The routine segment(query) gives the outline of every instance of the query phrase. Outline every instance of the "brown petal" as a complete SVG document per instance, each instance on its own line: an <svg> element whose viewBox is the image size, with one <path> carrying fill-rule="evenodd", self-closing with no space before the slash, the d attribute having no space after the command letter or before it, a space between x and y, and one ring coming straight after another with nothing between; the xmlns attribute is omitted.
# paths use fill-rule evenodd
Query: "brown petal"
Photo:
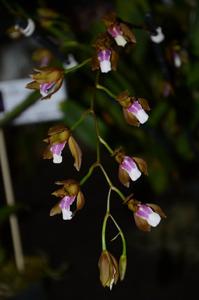
<svg viewBox="0 0 199 300"><path fill-rule="evenodd" d="M127 37L128 40L134 44L136 43L136 38L134 34L130 28L125 24L124 23L120 23L120 27L125 37Z"/></svg>
<svg viewBox="0 0 199 300"><path fill-rule="evenodd" d="M98 70L99 68L99 62L97 56L97 54L95 54L92 59L91 65L92 67L92 71Z"/></svg>
<svg viewBox="0 0 199 300"><path fill-rule="evenodd" d="M104 287L106 286L108 281L109 281L110 275L110 267L109 269L110 263L110 259L108 251L103 251L100 257L98 264L100 272L100 279L101 283Z"/></svg>
<svg viewBox="0 0 199 300"><path fill-rule="evenodd" d="M102 18L102 19L104 22L106 27L110 27L112 25L116 22L116 13L114 12L109 12L109 13Z"/></svg>
<svg viewBox="0 0 199 300"><path fill-rule="evenodd" d="M57 214L60 214L62 210L61 209L59 205L59 203L55 205L50 211L50 216L53 216Z"/></svg>
<svg viewBox="0 0 199 300"><path fill-rule="evenodd" d="M121 100L122 101L129 97L129 93L128 90L126 90L122 92L117 96L116 100L117 99L119 102Z"/></svg>
<svg viewBox="0 0 199 300"><path fill-rule="evenodd" d="M114 278L114 283L116 284L119 278L119 270L117 261L113 255L109 253L110 255L111 262L110 267L111 267L110 269L111 273L110 275L110 279Z"/></svg>
<svg viewBox="0 0 199 300"><path fill-rule="evenodd" d="M126 108L125 110L123 107L123 112L126 122L130 125L136 126L139 127L140 125L140 123L137 119L133 114L128 112Z"/></svg>
<svg viewBox="0 0 199 300"><path fill-rule="evenodd" d="M136 225L138 228L139 229L143 231L148 232L151 230L151 226L147 223L147 221L137 216L136 215L134 212L134 218Z"/></svg>
<svg viewBox="0 0 199 300"><path fill-rule="evenodd" d="M119 166L118 176L121 183L128 188L130 184L130 179L128 174L125 170L120 167L122 166Z"/></svg>
<svg viewBox="0 0 199 300"><path fill-rule="evenodd" d="M75 162L74 161L74 166L77 170L78 171L80 170L82 159L82 154L81 150L79 146L75 140L71 135L68 142L71 153L74 158Z"/></svg>
<svg viewBox="0 0 199 300"><path fill-rule="evenodd" d="M131 105L131 97L129 97L129 93L128 90L126 90L124 91L118 95L116 99L117 99L118 103L119 102L122 107L127 108Z"/></svg>
<svg viewBox="0 0 199 300"><path fill-rule="evenodd" d="M132 157L134 161L135 161L138 166L140 170L144 175L148 175L147 164L143 159L136 157Z"/></svg>
<svg viewBox="0 0 199 300"><path fill-rule="evenodd" d="M166 218L166 216L162 209L160 208L161 207L155 204L148 203L146 204L150 207L163 218Z"/></svg>
<svg viewBox="0 0 199 300"><path fill-rule="evenodd" d="M55 82L57 81L64 76L63 69L59 68L51 67L40 67L42 68L38 68L35 70L36 72L32 74L32 78L38 82L40 83L51 82Z"/></svg>
<svg viewBox="0 0 199 300"><path fill-rule="evenodd" d="M69 130L65 130L61 132L50 136L48 139L48 140L51 145L54 144L60 143L67 142L70 136L70 134Z"/></svg>
<svg viewBox="0 0 199 300"><path fill-rule="evenodd" d="M68 130L63 124L59 124L57 125L56 125L52 127L50 127L48 131L48 135L53 135L59 133L63 131Z"/></svg>
<svg viewBox="0 0 199 300"><path fill-rule="evenodd" d="M50 146L47 146L43 153L43 159L52 159L53 156L51 151L50 150Z"/></svg>
<svg viewBox="0 0 199 300"><path fill-rule="evenodd" d="M141 105L144 110L149 111L150 109L149 105L147 100L143 98L138 98L138 101Z"/></svg>
<svg viewBox="0 0 199 300"><path fill-rule="evenodd" d="M26 85L25 87L29 89L39 90L40 88L40 86L38 82L34 81L31 82L27 84Z"/></svg>
<svg viewBox="0 0 199 300"><path fill-rule="evenodd" d="M138 204L140 204L140 202L136 200L132 199L127 202L128 208L130 210L134 212L136 212L138 208Z"/></svg>
<svg viewBox="0 0 199 300"><path fill-rule="evenodd" d="M77 196L76 206L77 210L80 210L84 207L85 203L85 199L83 194L80 190Z"/></svg>
<svg viewBox="0 0 199 300"><path fill-rule="evenodd" d="M60 188L62 189L59 189L53 192L52 195L56 196L57 197L61 197L62 198L67 195L67 194L64 188Z"/></svg>
<svg viewBox="0 0 199 300"><path fill-rule="evenodd" d="M111 66L112 70L116 71L119 57L117 53L117 52L112 49L111 52Z"/></svg>

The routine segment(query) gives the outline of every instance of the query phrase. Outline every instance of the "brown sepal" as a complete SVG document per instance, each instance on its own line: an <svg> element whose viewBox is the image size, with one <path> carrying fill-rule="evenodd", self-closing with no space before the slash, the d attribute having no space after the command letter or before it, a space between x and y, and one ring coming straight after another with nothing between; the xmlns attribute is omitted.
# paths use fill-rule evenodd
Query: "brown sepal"
<svg viewBox="0 0 199 300"><path fill-rule="evenodd" d="M80 190L77 196L76 205L76 209L79 210L80 210L84 207L85 203L85 198L82 192Z"/></svg>
<svg viewBox="0 0 199 300"><path fill-rule="evenodd" d="M115 24L117 19L116 17L116 13L113 11L111 12L110 12L103 17L102 20L104 21L105 25L107 28Z"/></svg>
<svg viewBox="0 0 199 300"><path fill-rule="evenodd" d="M43 154L43 159L52 159L53 157L53 155L51 151L50 150L51 145L48 145L44 151Z"/></svg>
<svg viewBox="0 0 199 300"><path fill-rule="evenodd" d="M116 98L118 102L119 102L122 107L127 108L131 105L131 96L130 98L128 90L124 90L126 91L121 92Z"/></svg>
<svg viewBox="0 0 199 300"><path fill-rule="evenodd" d="M120 167L122 166L119 166L118 176L121 183L128 188L129 188L130 184L130 179L128 174L125 170Z"/></svg>
<svg viewBox="0 0 199 300"><path fill-rule="evenodd" d="M151 226L147 223L147 221L137 216L136 215L134 212L134 218L136 225L138 228L139 229L142 231L149 232L151 230Z"/></svg>
<svg viewBox="0 0 199 300"><path fill-rule="evenodd" d="M63 198L64 197L67 195L68 195L68 194L64 188L60 188L62 189L59 189L53 192L52 195L54 195L54 196Z"/></svg>
<svg viewBox="0 0 199 300"><path fill-rule="evenodd" d="M29 89L39 90L40 89L40 85L37 81L33 81L27 84L26 85L25 87Z"/></svg>
<svg viewBox="0 0 199 300"><path fill-rule="evenodd" d="M111 52L111 66L112 70L116 71L119 57L116 51L112 49Z"/></svg>
<svg viewBox="0 0 199 300"><path fill-rule="evenodd" d="M42 67L35 69L33 74L31 74L31 78L38 82L38 83L43 84L41 83L55 82L60 81L58 80L63 79L64 75L64 73L63 69L55 67L50 67L44 66L46 67Z"/></svg>
<svg viewBox="0 0 199 300"><path fill-rule="evenodd" d="M148 203L146 204L154 210L152 211L154 211L159 214L162 218L166 218L167 216L166 215L160 207L161 206L159 206L155 204Z"/></svg>
<svg viewBox="0 0 199 300"><path fill-rule="evenodd" d="M109 252L110 256L110 257L112 261L112 265L110 266L113 266L111 272L112 270L111 274L112 272L112 276L114 276L114 284L116 284L119 278L119 270L117 261L114 256L110 253Z"/></svg>
<svg viewBox="0 0 199 300"><path fill-rule="evenodd" d="M142 158L136 157L132 157L134 161L135 161L138 166L140 170L144 175L148 175L147 164Z"/></svg>
<svg viewBox="0 0 199 300"><path fill-rule="evenodd" d="M94 56L93 54L91 65L92 67L92 71L98 70L100 66L97 56L96 52Z"/></svg>
<svg viewBox="0 0 199 300"><path fill-rule="evenodd" d="M140 126L140 123L137 119L133 114L128 112L127 109L123 108L123 111L124 117L126 121L129 125L132 125L138 127Z"/></svg>
<svg viewBox="0 0 199 300"><path fill-rule="evenodd" d="M74 158L75 162L74 160L74 166L77 170L78 171L80 170L82 159L82 154L81 150L79 146L75 140L71 135L68 142L68 143L71 153Z"/></svg>
<svg viewBox="0 0 199 300"><path fill-rule="evenodd" d="M141 105L144 110L149 111L150 111L150 108L147 100L143 98L138 98L138 101Z"/></svg>
<svg viewBox="0 0 199 300"><path fill-rule="evenodd" d="M61 132L67 130L65 131L69 131L63 124L59 124L57 125L56 125L52 127L50 127L48 131L48 135L50 135L50 136Z"/></svg>
<svg viewBox="0 0 199 300"><path fill-rule="evenodd" d="M62 210L61 209L59 205L59 203L57 203L50 211L50 216L53 216L57 214L60 214Z"/></svg>
<svg viewBox="0 0 199 300"><path fill-rule="evenodd" d="M138 204L142 203L134 199L130 199L127 203L128 207L128 209L134 212L136 212L138 209Z"/></svg>
<svg viewBox="0 0 199 300"><path fill-rule="evenodd" d="M122 31L124 35L127 39L128 41L134 44L136 43L136 38L133 32L126 24L122 23L119 24Z"/></svg>

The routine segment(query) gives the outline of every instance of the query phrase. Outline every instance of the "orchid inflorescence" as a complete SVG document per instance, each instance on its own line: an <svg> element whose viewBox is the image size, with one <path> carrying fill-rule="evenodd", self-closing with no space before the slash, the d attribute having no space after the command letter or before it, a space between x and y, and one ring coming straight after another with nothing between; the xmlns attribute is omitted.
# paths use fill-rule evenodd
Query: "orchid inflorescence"
<svg viewBox="0 0 199 300"><path fill-rule="evenodd" d="M126 243L124 235L120 227L111 212L111 207L110 202L112 193L115 192L122 201L122 203L127 205L128 209L132 211L136 226L143 231L150 231L151 227L155 227L160 223L161 219L166 217L163 211L158 205L149 203L142 203L131 196L126 196L113 184L102 163L100 157L100 144L104 146L108 152L118 165L118 177L120 182L127 188L130 186L130 182L138 180L142 174L147 175L148 173L146 162L141 157L132 156L121 148L113 150L100 134L97 115L94 109L95 103L95 96L98 90L104 91L116 101L122 108L125 120L130 125L139 126L147 122L149 117L148 112L150 110L148 102L144 98L131 96L128 91L121 91L120 95L115 95L108 89L100 84L100 73L107 73L112 70L116 70L119 56L118 52L118 48L136 45L136 38L129 25L125 22L116 17L115 13L107 14L103 19L106 27L106 31L98 36L93 46L95 49L92 59L87 59L82 63L69 69L65 70L61 68L44 66L37 68L31 76L33 81L28 84L27 88L39 90L42 97L41 99L48 99L56 93L63 83L64 74L77 70L86 64L92 62L92 71L96 70L95 91L91 101L90 106L70 129L61 124L51 127L48 132L48 136L43 140L48 144L43 155L43 159L52 159L53 163L58 164L62 162L62 153L67 144L74 159L74 166L77 171L80 171L82 160L82 152L78 144L73 136L73 132L89 114L93 116L97 140L96 147L96 151L97 155L96 160L90 167L87 173L81 180L68 179L55 182L60 188L51 194L60 199L50 212L50 217L61 213L63 220L71 220L79 210L81 210L85 204L85 199L82 188L95 169L99 168L104 176L109 187L106 212L103 222L102 231L102 252L98 262L101 284L110 288L119 280L124 280L127 264ZM117 230L122 242L122 253L119 262L107 248L106 233L108 221L112 221Z"/></svg>

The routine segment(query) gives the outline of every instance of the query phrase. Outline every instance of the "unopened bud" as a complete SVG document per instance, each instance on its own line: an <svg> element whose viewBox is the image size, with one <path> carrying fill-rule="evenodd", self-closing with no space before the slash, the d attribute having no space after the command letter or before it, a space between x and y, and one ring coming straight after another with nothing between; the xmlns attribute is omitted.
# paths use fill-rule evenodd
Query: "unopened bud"
<svg viewBox="0 0 199 300"><path fill-rule="evenodd" d="M122 254L120 257L119 264L119 270L120 280L122 281L124 279L126 271L127 263L127 256Z"/></svg>

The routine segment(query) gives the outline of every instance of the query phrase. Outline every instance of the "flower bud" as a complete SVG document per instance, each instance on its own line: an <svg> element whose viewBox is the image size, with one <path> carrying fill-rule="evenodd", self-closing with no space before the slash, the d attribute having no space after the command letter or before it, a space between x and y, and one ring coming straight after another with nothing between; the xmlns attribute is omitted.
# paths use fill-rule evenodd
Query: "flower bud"
<svg viewBox="0 0 199 300"><path fill-rule="evenodd" d="M112 254L106 250L104 250L101 255L98 263L100 274L100 280L103 287L109 287L111 291L113 284L117 283L119 277L119 273L118 264L116 260Z"/></svg>
<svg viewBox="0 0 199 300"><path fill-rule="evenodd" d="M122 254L120 257L119 264L119 268L120 280L122 281L124 279L126 271L127 263L127 256Z"/></svg>

